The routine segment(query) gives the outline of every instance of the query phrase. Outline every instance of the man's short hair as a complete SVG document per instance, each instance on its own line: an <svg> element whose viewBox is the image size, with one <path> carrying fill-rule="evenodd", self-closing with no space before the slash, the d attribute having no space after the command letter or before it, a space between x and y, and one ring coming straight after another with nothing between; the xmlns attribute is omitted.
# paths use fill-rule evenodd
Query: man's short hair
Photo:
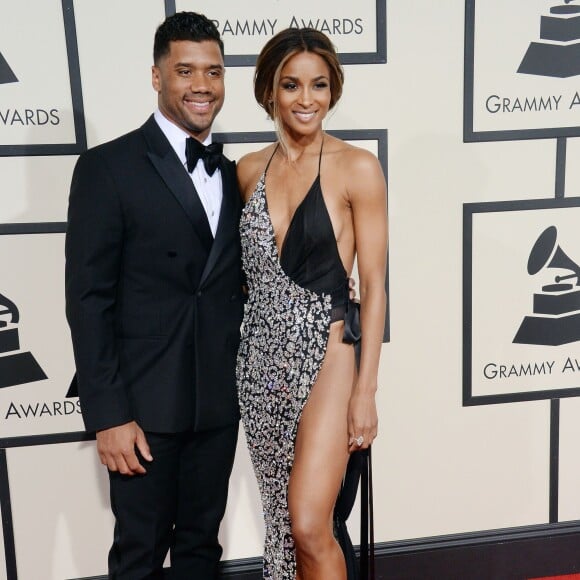
<svg viewBox="0 0 580 580"><path fill-rule="evenodd" d="M215 41L219 46L222 56L224 55L224 46L217 28L213 22L203 15L193 12L182 11L166 18L156 31L154 40L153 59L156 66L162 57L168 54L170 50L170 42L175 41L191 41L195 42L210 41Z"/></svg>

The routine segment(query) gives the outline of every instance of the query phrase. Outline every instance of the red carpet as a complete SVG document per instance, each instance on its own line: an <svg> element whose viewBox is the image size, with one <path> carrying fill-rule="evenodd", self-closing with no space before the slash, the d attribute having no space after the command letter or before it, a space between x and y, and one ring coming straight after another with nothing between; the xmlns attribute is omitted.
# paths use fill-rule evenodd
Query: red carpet
<svg viewBox="0 0 580 580"><path fill-rule="evenodd" d="M563 576L543 576L540 578L528 578L528 580L580 580L580 574L567 574Z"/></svg>

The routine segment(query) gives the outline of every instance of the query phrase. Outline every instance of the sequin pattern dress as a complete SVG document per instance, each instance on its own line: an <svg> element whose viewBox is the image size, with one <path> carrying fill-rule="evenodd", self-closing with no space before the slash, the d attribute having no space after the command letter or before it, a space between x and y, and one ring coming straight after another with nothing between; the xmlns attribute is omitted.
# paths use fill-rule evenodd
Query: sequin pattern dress
<svg viewBox="0 0 580 580"><path fill-rule="evenodd" d="M248 281L249 297L246 307L237 367L238 392L243 425L262 500L265 524L264 579L294 580L296 572L294 548L287 505L287 488L294 457L295 440L301 414L324 360L331 321L337 304L348 301L346 274L339 257L332 227L321 191L319 175L293 217L279 257L268 209L265 188L265 171L243 211L240 224L243 264ZM327 286L328 292L319 290Z"/></svg>

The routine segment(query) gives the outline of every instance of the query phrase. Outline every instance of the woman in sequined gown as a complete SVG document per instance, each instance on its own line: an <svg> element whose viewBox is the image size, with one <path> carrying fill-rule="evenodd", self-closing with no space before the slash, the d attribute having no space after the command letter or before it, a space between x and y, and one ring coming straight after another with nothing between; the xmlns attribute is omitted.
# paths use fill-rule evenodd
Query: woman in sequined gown
<svg viewBox="0 0 580 580"><path fill-rule="evenodd" d="M350 452L370 445L378 432L375 396L385 308L384 288L387 235L385 180L376 157L323 132L322 121L341 96L343 73L332 45L326 36L312 29L288 29L274 36L262 50L256 65L255 94L258 102L275 122L279 142L241 158L237 174L246 203L240 223L244 266L249 291L238 358L238 389L243 424L261 495L265 521L264 578L279 580L345 580L345 559L333 535L332 514ZM347 278L351 272L356 254L361 297L360 324L362 335L360 365L357 371L353 345L343 341L355 324L349 304Z"/></svg>

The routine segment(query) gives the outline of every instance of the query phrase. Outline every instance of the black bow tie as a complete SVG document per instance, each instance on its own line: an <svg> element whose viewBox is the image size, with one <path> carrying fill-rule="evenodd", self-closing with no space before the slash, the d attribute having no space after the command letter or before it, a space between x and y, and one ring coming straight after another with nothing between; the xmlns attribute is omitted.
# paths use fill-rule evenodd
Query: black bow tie
<svg viewBox="0 0 580 580"><path fill-rule="evenodd" d="M189 174L193 171L199 159L203 160L204 165L207 172L210 176L214 173L218 166L222 156L223 144L219 143L213 143L207 146L204 145L195 138L190 137L186 139L186 153L187 167Z"/></svg>

